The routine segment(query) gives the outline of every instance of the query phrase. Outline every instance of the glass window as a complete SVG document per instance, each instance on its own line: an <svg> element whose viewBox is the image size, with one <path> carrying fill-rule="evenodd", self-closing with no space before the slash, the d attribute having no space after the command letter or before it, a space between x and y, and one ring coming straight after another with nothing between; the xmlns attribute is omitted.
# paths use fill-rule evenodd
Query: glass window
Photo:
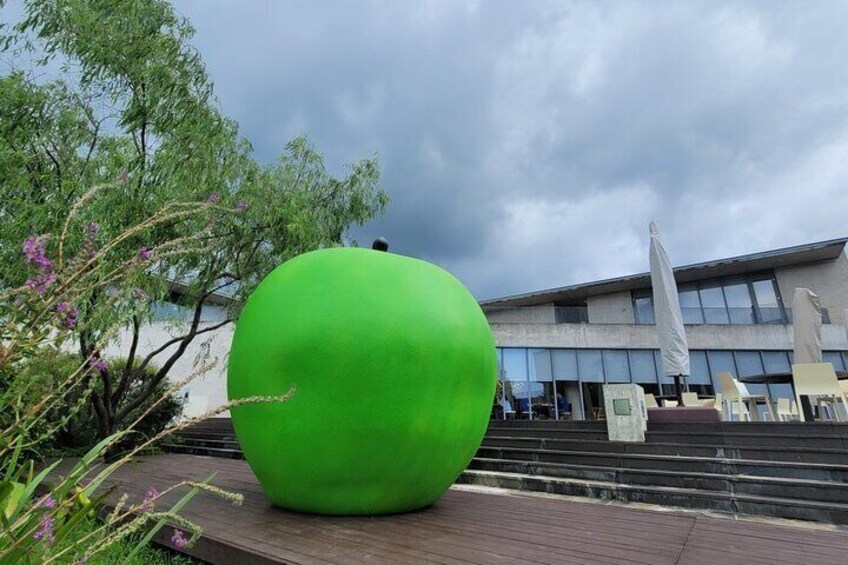
<svg viewBox="0 0 848 565"><path fill-rule="evenodd" d="M653 304L651 296L634 297L634 308L637 324L655 324L654 315Z"/></svg>
<svg viewBox="0 0 848 565"><path fill-rule="evenodd" d="M530 366L530 380L539 382L542 381L548 382L552 380L551 353L550 349L531 349L528 351Z"/></svg>
<svg viewBox="0 0 848 565"><path fill-rule="evenodd" d="M526 349L522 348L505 348L503 351L504 380L513 381L526 381L528 376L527 373L527 366Z"/></svg>
<svg viewBox="0 0 848 565"><path fill-rule="evenodd" d="M716 385L718 391L720 389L717 384L717 375L722 372L729 372L733 377L737 377L737 373L732 352L728 351L708 351L708 357L710 372L714 385Z"/></svg>
<svg viewBox="0 0 848 565"><path fill-rule="evenodd" d="M633 382L642 383L656 383L657 379L656 366L655 368L653 351L649 350L629 350L630 371L632 376Z"/></svg>
<svg viewBox="0 0 848 565"><path fill-rule="evenodd" d="M557 380L570 381L578 381L577 359L575 350L553 350L553 357L554 378Z"/></svg>
<svg viewBox="0 0 848 565"><path fill-rule="evenodd" d="M658 374L660 378L660 383L667 384L674 383L673 376L666 376L664 370L662 359L662 355L660 350L653 350L655 361Z"/></svg>
<svg viewBox="0 0 848 565"><path fill-rule="evenodd" d="M839 352L831 351L826 351L822 353L823 362L827 362L831 363L836 371L844 371L845 369L842 358Z"/></svg>
<svg viewBox="0 0 848 565"><path fill-rule="evenodd" d="M742 377L754 375L760 375L764 373L762 361L758 351L737 351L735 354L737 367L739 372L738 377Z"/></svg>
<svg viewBox="0 0 848 565"><path fill-rule="evenodd" d="M766 373L787 373L791 372L791 368L787 352L783 351L763 351L762 355L764 367Z"/></svg>
<svg viewBox="0 0 848 565"><path fill-rule="evenodd" d="M601 350L577 350L577 357L579 373L582 381L587 382L604 382L603 365Z"/></svg>
<svg viewBox="0 0 848 565"><path fill-rule="evenodd" d="M747 282L738 282L740 283L724 284L724 292L728 308L730 321L733 324L754 324L755 320L749 288Z"/></svg>
<svg viewBox="0 0 848 565"><path fill-rule="evenodd" d="M729 319L721 286L704 287L700 291L700 297L704 312L704 316L706 324L729 324Z"/></svg>
<svg viewBox="0 0 848 565"><path fill-rule="evenodd" d="M752 283L757 304L757 308L760 323L782 323L784 320L784 315L779 303L775 287L774 279L757 280Z"/></svg>
<svg viewBox="0 0 848 565"><path fill-rule="evenodd" d="M690 369L691 373L688 380L689 384L711 385L706 353L705 351L690 351Z"/></svg>
<svg viewBox="0 0 848 565"><path fill-rule="evenodd" d="M678 295L684 324L703 324L704 320L697 288L691 286L680 288Z"/></svg>
<svg viewBox="0 0 848 565"><path fill-rule="evenodd" d="M625 383L630 382L630 376L628 358L626 350L603 350L603 358L606 382L611 383Z"/></svg>
<svg viewBox="0 0 848 565"><path fill-rule="evenodd" d="M848 352L843 352L842 354L844 365L844 366L848 367Z"/></svg>

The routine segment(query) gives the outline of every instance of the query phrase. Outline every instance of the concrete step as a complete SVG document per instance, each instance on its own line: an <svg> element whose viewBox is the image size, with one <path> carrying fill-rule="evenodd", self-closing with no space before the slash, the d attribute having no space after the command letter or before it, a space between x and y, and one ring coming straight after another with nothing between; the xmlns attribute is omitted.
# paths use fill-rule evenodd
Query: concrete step
<svg viewBox="0 0 848 565"><path fill-rule="evenodd" d="M239 449L235 449L216 447L199 446L190 444L174 443L167 443L159 446L166 452L226 458L233 459L244 459L243 452Z"/></svg>
<svg viewBox="0 0 848 565"><path fill-rule="evenodd" d="M609 467L548 463L499 459L474 458L468 469L574 479L604 481L633 485L670 487L729 493L848 504L848 484L838 481L812 480L800 478L787 478L715 473L684 473L658 469L629 469Z"/></svg>
<svg viewBox="0 0 848 565"><path fill-rule="evenodd" d="M554 439L507 436L485 436L482 445L486 447L519 448L610 453L631 453L661 455L675 455L687 457L702 457L726 459L740 459L760 461L777 461L819 463L848 464L848 450L839 449L791 447L773 448L765 447L703 444L691 445L676 443L640 443L612 442L604 440L568 439Z"/></svg>
<svg viewBox="0 0 848 565"><path fill-rule="evenodd" d="M469 469L458 478L457 483L478 485L524 491L545 492L553 494L588 497L605 500L616 500L622 502L636 502L696 509L702 509L739 515L755 515L806 520L837 524L848 524L848 504L731 493L685 488L623 484L610 481L553 477Z"/></svg>

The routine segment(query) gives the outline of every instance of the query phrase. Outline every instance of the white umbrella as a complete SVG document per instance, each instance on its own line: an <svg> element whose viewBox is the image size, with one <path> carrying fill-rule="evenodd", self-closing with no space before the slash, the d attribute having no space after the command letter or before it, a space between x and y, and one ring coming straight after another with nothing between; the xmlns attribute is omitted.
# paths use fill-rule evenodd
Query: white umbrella
<svg viewBox="0 0 848 565"><path fill-rule="evenodd" d="M821 329L822 321L819 296L808 289L796 287L792 307L794 343L794 364L817 363L822 363Z"/></svg>
<svg viewBox="0 0 848 565"><path fill-rule="evenodd" d="M656 223L650 222L650 252L649 252L654 314L661 352L664 375L674 377L678 401L682 406L682 390L679 378L690 375L690 366L689 353L673 270L669 257L662 243Z"/></svg>

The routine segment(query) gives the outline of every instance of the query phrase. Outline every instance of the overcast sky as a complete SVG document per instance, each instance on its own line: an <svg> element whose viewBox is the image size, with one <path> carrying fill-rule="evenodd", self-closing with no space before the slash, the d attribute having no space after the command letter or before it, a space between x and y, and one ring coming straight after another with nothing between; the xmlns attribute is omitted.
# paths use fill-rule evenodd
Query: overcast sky
<svg viewBox="0 0 848 565"><path fill-rule="evenodd" d="M452 271L481 299L648 270L648 221L657 219L675 265L848 235L848 32L848 2L566 2L361 2L257 0L229 1L192 0L175 4L198 28L194 43L205 59L225 113L237 119L260 159L272 160L291 137L305 132L325 155L331 170L376 152L382 162L382 184L393 200L384 217L352 233L365 245L378 234L388 237L394 251L430 260Z"/></svg>

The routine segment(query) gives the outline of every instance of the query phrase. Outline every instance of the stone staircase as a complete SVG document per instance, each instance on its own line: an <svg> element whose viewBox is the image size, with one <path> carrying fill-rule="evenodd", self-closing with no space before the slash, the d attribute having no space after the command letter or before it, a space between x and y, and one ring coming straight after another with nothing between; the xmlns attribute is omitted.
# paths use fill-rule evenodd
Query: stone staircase
<svg viewBox="0 0 848 565"><path fill-rule="evenodd" d="M645 443L608 442L604 422L492 421L479 450L466 471L456 480L460 483L628 502L638 502L732 513L810 520L848 526L848 425L820 423L756 423L650 424ZM242 457L229 419L214 419L184 431L178 441L162 447L170 451L234 458Z"/></svg>

